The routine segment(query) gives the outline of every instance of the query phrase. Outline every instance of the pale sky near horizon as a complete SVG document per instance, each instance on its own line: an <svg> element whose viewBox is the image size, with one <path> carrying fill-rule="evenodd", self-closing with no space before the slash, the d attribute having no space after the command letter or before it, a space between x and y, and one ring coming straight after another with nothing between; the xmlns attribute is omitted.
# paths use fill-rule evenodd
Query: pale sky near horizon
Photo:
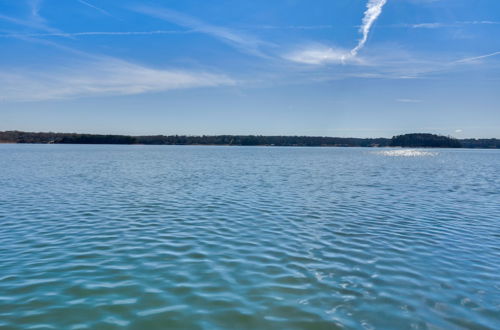
<svg viewBox="0 0 500 330"><path fill-rule="evenodd" d="M500 0L210 0L122 0L0 0L0 130L15 130L131 134L242 134L383 137L412 132L428 132L459 137L500 138Z"/></svg>

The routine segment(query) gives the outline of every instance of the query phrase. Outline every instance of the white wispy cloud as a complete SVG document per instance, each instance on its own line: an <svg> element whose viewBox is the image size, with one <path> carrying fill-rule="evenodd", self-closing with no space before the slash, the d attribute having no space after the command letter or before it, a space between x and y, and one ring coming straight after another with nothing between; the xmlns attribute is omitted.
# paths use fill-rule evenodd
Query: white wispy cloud
<svg viewBox="0 0 500 330"><path fill-rule="evenodd" d="M418 99L402 98L400 98L396 100L397 102L404 103L422 103L422 100Z"/></svg>
<svg viewBox="0 0 500 330"><path fill-rule="evenodd" d="M243 52L262 57L268 57L261 49L262 46L271 44L266 43L253 36L222 27L206 23L198 19L170 9L162 8L156 8L144 6L141 6L132 8L137 12L153 17L181 26L185 27L197 32L206 34L216 38L238 49Z"/></svg>
<svg viewBox="0 0 500 330"><path fill-rule="evenodd" d="M323 45L316 45L302 48L291 52L284 55L283 58L293 62L307 64L315 65L326 64L343 64L352 63L361 64L362 60L351 55L349 50L327 47Z"/></svg>
<svg viewBox="0 0 500 330"><path fill-rule="evenodd" d="M94 5L87 1L83 0L76 0L80 3L86 6L96 10L101 13L108 16L112 16L109 12L101 8Z"/></svg>
<svg viewBox="0 0 500 330"><path fill-rule="evenodd" d="M367 4L367 9L364 14L364 17L362 21L362 25L359 31L362 33L362 37L359 41L357 46L352 49L351 54L354 56L356 56L360 50L364 47L368 39L369 34L371 29L373 25L381 14L384 6L387 2L387 0L369 0Z"/></svg>
<svg viewBox="0 0 500 330"><path fill-rule="evenodd" d="M6 15L0 14L0 20L1 20L17 25L22 26L36 30L45 31L51 33L59 33L60 31L56 29L52 28L48 26L43 22L38 20L31 19L25 19L21 18L13 17Z"/></svg>
<svg viewBox="0 0 500 330"><path fill-rule="evenodd" d="M86 97L91 96L126 95L168 91L169 90L233 85L237 82L224 74L203 71L155 68L119 59L81 51L40 37L51 36L72 37L90 35L139 35L185 33L190 31L90 32L66 33L50 28L39 15L39 7L41 1L34 0L29 3L32 7L29 19L20 19L0 14L0 18L15 24L46 32L48 33L15 33L0 35L18 38L26 42L35 43L54 48L69 55L66 60L56 67L33 68L29 69L0 67L0 101L34 101Z"/></svg>
<svg viewBox="0 0 500 330"><path fill-rule="evenodd" d="M358 54L364 47L368 39L371 30L374 24L382 13L383 9L388 0L369 0L366 6L367 7L362 20L362 24L359 31L362 35L356 46L349 51L341 49L323 46L317 46L307 49L296 50L284 55L283 58L299 63L317 65L333 63L336 64L347 64L345 63L359 64L364 62L358 59L357 58Z"/></svg>
<svg viewBox="0 0 500 330"><path fill-rule="evenodd" d="M168 91L168 90L231 85L237 84L234 80L224 75L203 72L169 69L156 69L113 58L102 57L98 60L88 60L57 68L48 68L44 71L0 70L0 101L35 101L109 95L127 95Z"/></svg>
<svg viewBox="0 0 500 330"><path fill-rule="evenodd" d="M30 11L31 17L37 20L44 21L46 20L40 16L39 12L41 7L42 1L43 0L31 0L27 3L30 7Z"/></svg>
<svg viewBox="0 0 500 330"><path fill-rule="evenodd" d="M1 20L17 25L40 31L44 31L48 33L60 33L61 31L57 29L53 28L48 25L46 20L40 15L40 11L42 3L42 0L31 0L27 2L29 9L29 16L21 18L17 17L8 16L0 13L0 20Z"/></svg>
<svg viewBox="0 0 500 330"><path fill-rule="evenodd" d="M288 60L296 63L307 64L306 70L301 66L288 67L291 75L295 75L295 78L287 77L287 81L311 82L341 80L346 79L385 79L398 80L421 79L433 79L443 74L463 69L467 63L450 60L450 56L445 54L434 55L425 53L416 53L408 51L402 47L398 47L393 44L386 45L371 48L366 54L346 58L343 63L343 57L348 50L342 50L330 51L328 48L316 45L309 46L286 54ZM417 103L417 99L401 97L394 102ZM338 64L334 66L317 66L320 64Z"/></svg>

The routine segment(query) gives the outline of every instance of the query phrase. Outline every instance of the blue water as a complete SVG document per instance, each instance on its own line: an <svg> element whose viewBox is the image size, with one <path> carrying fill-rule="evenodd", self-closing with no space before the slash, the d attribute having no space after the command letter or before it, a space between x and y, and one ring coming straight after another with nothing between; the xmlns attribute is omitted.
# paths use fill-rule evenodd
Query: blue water
<svg viewBox="0 0 500 330"><path fill-rule="evenodd" d="M489 329L500 328L500 150L473 150L391 151L387 149L154 146L0 145L0 329L332 329L343 328L374 329L445 328Z"/></svg>

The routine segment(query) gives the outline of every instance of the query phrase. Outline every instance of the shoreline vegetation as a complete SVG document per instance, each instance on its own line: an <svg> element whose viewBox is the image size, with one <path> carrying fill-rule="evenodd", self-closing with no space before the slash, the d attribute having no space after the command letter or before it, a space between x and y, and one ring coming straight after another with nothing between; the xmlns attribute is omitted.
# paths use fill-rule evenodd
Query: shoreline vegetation
<svg viewBox="0 0 500 330"><path fill-rule="evenodd" d="M271 136L249 135L218 135L212 136L204 135L200 136L174 135L131 136L123 135L104 135L94 134L38 132L4 131L0 133L0 143L58 144L113 144L132 145L136 144L143 145L214 145L237 146L287 146L332 147L413 147L436 148L469 148L500 149L500 139L457 139L450 137L426 133L415 133L395 136L391 138L355 138L300 136Z"/></svg>

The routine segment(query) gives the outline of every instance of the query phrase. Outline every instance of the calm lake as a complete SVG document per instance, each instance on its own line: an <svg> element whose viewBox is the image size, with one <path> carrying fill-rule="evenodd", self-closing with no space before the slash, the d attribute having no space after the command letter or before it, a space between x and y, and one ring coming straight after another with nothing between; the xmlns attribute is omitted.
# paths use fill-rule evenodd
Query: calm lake
<svg viewBox="0 0 500 330"><path fill-rule="evenodd" d="M251 329L417 329L438 328L495 329L500 327L500 150L405 150L397 149L156 146L25 145L0 145L0 329Z"/></svg>

